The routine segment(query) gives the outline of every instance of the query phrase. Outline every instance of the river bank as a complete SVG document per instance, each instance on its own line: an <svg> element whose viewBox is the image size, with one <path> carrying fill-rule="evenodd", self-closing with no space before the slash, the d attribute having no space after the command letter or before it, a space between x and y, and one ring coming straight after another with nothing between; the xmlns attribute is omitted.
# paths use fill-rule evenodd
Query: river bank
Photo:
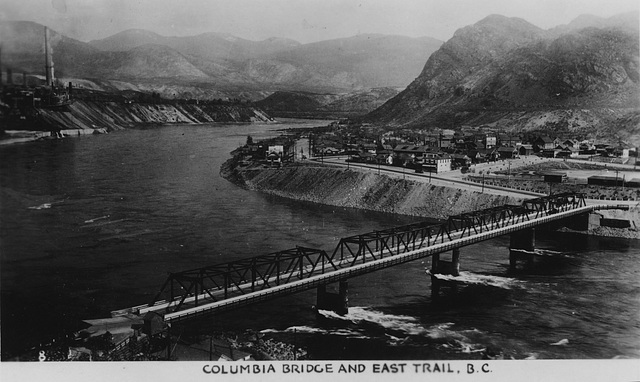
<svg viewBox="0 0 640 382"><path fill-rule="evenodd" d="M42 139L93 134L108 132L130 128L136 128L172 124L232 123L275 122L272 118L259 108L247 104L175 103L151 103L91 101L78 100L62 108L35 108L33 118L28 127L29 130L20 130L12 131L9 125L4 128L8 130L0 138L0 144L15 143Z"/></svg>
<svg viewBox="0 0 640 382"><path fill-rule="evenodd" d="M392 178L388 176L332 167L313 162L298 162L290 166L279 168L272 168L256 165L241 168L235 158L224 163L221 168L221 176L241 187L287 198L332 206L370 210L380 212L443 219L455 214L507 204L521 203L522 199L491 195L459 189L432 185L412 180Z"/></svg>
<svg viewBox="0 0 640 382"><path fill-rule="evenodd" d="M278 169L256 164L242 168L235 157L222 164L220 173L222 177L244 188L282 197L320 204L429 218L444 219L452 215L508 204L520 204L524 199L512 197L494 195L452 187L438 186L418 181L394 178L369 172L326 166L315 162L298 162ZM636 204L628 211L603 211L599 212L603 222L612 220L629 221L629 226L625 228L606 226L599 227L582 232L589 235L635 239L640 239L640 207Z"/></svg>

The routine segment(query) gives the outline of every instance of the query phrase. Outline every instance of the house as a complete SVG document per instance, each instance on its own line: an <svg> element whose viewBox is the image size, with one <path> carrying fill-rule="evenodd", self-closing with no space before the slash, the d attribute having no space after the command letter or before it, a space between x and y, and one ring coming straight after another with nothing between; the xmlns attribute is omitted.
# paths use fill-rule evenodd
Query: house
<svg viewBox="0 0 640 382"><path fill-rule="evenodd" d="M351 158L351 161L355 162L366 163L377 163L376 160L376 154L374 154L364 151L366 152L361 152L355 155Z"/></svg>
<svg viewBox="0 0 640 382"><path fill-rule="evenodd" d="M451 171L452 167L452 158L448 155L442 155L430 153L425 155L422 166L424 169L430 172L441 173L447 171Z"/></svg>
<svg viewBox="0 0 640 382"><path fill-rule="evenodd" d="M423 159L425 152L430 152L430 148L426 146L406 145L397 145L393 150L395 157L399 159L404 164L412 162L420 161Z"/></svg>
<svg viewBox="0 0 640 382"><path fill-rule="evenodd" d="M518 155L518 150L514 147L502 146L497 149L500 158L503 159L507 159L516 158Z"/></svg>
<svg viewBox="0 0 640 382"><path fill-rule="evenodd" d="M533 146L535 151L537 152L549 149L553 149L557 146L557 142L553 139L548 136L542 136L533 141Z"/></svg>
<svg viewBox="0 0 640 382"><path fill-rule="evenodd" d="M470 149L469 151L468 149L466 156L469 157L473 164L474 163L481 163L485 161L484 157L478 150L474 149Z"/></svg>
<svg viewBox="0 0 640 382"><path fill-rule="evenodd" d="M498 145L503 146L509 146L516 147L521 144L521 140L518 136L503 133L499 134L498 134L497 138L498 142Z"/></svg>
<svg viewBox="0 0 640 382"><path fill-rule="evenodd" d="M535 151L532 144L522 144L518 149L518 154L521 156L526 156L533 155Z"/></svg>
<svg viewBox="0 0 640 382"><path fill-rule="evenodd" d="M497 161L499 158L499 154L496 148L490 148L488 149L479 149L478 151L485 161L489 162L490 161Z"/></svg>
<svg viewBox="0 0 640 382"><path fill-rule="evenodd" d="M479 149L485 149L487 148L486 141L486 135L481 133L473 135L473 139L472 142L475 143L476 147Z"/></svg>
<svg viewBox="0 0 640 382"><path fill-rule="evenodd" d="M360 147L361 151L364 151L373 154L375 154L377 150L377 145L372 143L364 143L366 144L361 144Z"/></svg>
<svg viewBox="0 0 640 382"><path fill-rule="evenodd" d="M603 176L595 175L587 178L588 184L590 185L611 186L615 187L622 184L622 178L615 176Z"/></svg>
<svg viewBox="0 0 640 382"><path fill-rule="evenodd" d="M324 147L320 149L320 153L323 155L334 155L339 154L341 150L337 148L332 146L327 146L329 147Z"/></svg>
<svg viewBox="0 0 640 382"><path fill-rule="evenodd" d="M562 150L557 148L552 148L550 149L542 149L544 150L540 151L540 155L543 157L550 158L556 158L558 155Z"/></svg>
<svg viewBox="0 0 640 382"><path fill-rule="evenodd" d="M269 144L266 149L265 154L267 159L274 158L276 155L280 161L290 159L294 156L294 146L290 143L276 143L274 144ZM320 148L325 146L321 145Z"/></svg>
<svg viewBox="0 0 640 382"><path fill-rule="evenodd" d="M562 149L555 155L558 157L569 158L573 158L578 157L579 149L576 147L566 147Z"/></svg>
<svg viewBox="0 0 640 382"><path fill-rule="evenodd" d="M471 159L470 157L464 154L455 153L450 155L452 162L452 169L463 167L467 167L471 165Z"/></svg>
<svg viewBox="0 0 640 382"><path fill-rule="evenodd" d="M381 155L388 156L393 153L393 147L389 145L382 145L377 147L376 154Z"/></svg>
<svg viewBox="0 0 640 382"><path fill-rule="evenodd" d="M442 148L447 148L453 146L455 143L455 132L452 130L443 130L440 135L439 138L439 147Z"/></svg>
<svg viewBox="0 0 640 382"><path fill-rule="evenodd" d="M438 148L440 144L440 134L436 133L429 133L425 138L425 142L424 140L425 145L431 147Z"/></svg>
<svg viewBox="0 0 640 382"><path fill-rule="evenodd" d="M487 148L492 148L497 146L497 137L493 135L487 134L484 140L485 146Z"/></svg>
<svg viewBox="0 0 640 382"><path fill-rule="evenodd" d="M542 173L544 181L544 182L553 183L561 183L566 181L567 179L567 174L563 172L559 172L550 171Z"/></svg>
<svg viewBox="0 0 640 382"><path fill-rule="evenodd" d="M578 149L580 145L580 144L577 140L573 139L565 139L561 144L562 148L573 148Z"/></svg>

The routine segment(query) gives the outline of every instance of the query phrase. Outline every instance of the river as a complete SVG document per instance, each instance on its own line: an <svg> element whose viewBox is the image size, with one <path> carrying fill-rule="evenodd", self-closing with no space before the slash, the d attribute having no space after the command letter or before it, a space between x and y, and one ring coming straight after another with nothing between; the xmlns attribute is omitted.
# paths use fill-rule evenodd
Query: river
<svg viewBox="0 0 640 382"><path fill-rule="evenodd" d="M416 218L314 205L260 194L239 188L219 176L220 166L249 134L256 140L277 135L277 128L315 126L319 122L286 121L281 124L219 125L169 125L151 129L119 131L111 134L0 146L1 341L4 360L64 332L76 330L81 319L107 317L110 311L149 302L164 282L167 273L288 249L298 245L332 251L340 237L416 222ZM544 260L531 273L511 274L508 269L508 236L462 248L460 265L464 275L475 283L440 303L430 301L429 261L416 261L349 280L349 314L343 317L326 312L319 318L312 309L316 292L303 292L220 315L212 325L215 330L258 330L267 336L306 348L311 359L479 359L488 348L509 358L595 359L640 358L640 241L590 237L565 233L551 233L537 236L536 246L558 252Z"/></svg>

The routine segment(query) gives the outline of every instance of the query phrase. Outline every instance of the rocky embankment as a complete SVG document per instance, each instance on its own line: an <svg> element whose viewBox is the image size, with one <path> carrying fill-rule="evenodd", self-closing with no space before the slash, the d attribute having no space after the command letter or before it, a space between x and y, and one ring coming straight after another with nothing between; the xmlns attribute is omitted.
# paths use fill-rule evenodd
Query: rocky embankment
<svg viewBox="0 0 640 382"><path fill-rule="evenodd" d="M312 162L305 162L280 168L271 168L259 165L240 167L236 158L232 158L223 164L220 172L223 177L241 187L287 198L334 206L443 219L453 215L496 206L521 203L522 199L485 194L461 189L438 186L411 180L400 179L382 175L326 166ZM607 226L597 227L580 233L592 235L633 239L640 239L640 206L632 206L630 211L607 210L598 212L604 219L626 221L631 225L627 228L618 228Z"/></svg>
<svg viewBox="0 0 640 382"><path fill-rule="evenodd" d="M104 129L108 131L149 124L184 123L207 123L218 122L225 123L248 122L264 122L273 120L267 114L260 109L249 105L231 104L215 104L145 103L99 102L82 101L78 100L66 108L37 109L42 124L41 128L45 130L94 129Z"/></svg>
<svg viewBox="0 0 640 382"><path fill-rule="evenodd" d="M221 175L230 181L243 187L287 198L334 206L372 210L382 212L437 218L443 218L460 213L507 204L520 203L520 199L490 195L453 188L442 187L410 180L397 179L386 176L343 169L307 162L280 168L267 168L260 166L238 167L236 159L230 159L221 167Z"/></svg>
<svg viewBox="0 0 640 382"><path fill-rule="evenodd" d="M617 210L613 210L599 211L598 213L605 222L601 221L601 226L580 232L586 234L595 236L614 237L640 240L640 203L638 204L632 205L629 211ZM607 226L607 221L611 221L614 223L617 221L624 222L628 221L630 226L627 228L619 228Z"/></svg>

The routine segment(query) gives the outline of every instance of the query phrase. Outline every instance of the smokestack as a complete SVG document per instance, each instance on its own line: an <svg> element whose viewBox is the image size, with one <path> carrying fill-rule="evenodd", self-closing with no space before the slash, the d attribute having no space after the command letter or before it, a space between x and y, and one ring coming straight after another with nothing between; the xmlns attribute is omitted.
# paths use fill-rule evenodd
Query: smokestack
<svg viewBox="0 0 640 382"><path fill-rule="evenodd" d="M54 64L52 60L52 56L53 52L52 48L50 44L50 36L48 28L44 26L45 38L45 70L46 82L47 86L53 85L54 81Z"/></svg>
<svg viewBox="0 0 640 382"><path fill-rule="evenodd" d="M27 87L28 83L27 85L27 73L25 72L23 72L23 86L26 87Z"/></svg>

